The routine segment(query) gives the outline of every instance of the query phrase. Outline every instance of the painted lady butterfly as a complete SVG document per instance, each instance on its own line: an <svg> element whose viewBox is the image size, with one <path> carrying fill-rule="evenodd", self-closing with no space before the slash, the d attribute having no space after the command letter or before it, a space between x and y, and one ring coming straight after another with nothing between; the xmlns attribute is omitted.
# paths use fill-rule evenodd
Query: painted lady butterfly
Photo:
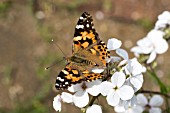
<svg viewBox="0 0 170 113"><path fill-rule="evenodd" d="M106 58L109 57L109 52L104 42L100 40L98 34L94 28L94 24L91 22L93 21L92 18L89 13L85 12L84 12L79 19L77 24L75 30L73 41L72 50L72 56L67 58L66 59L68 63L64 69L60 72L56 80L56 84L55 85L56 89L60 90L62 89L66 89L73 84L79 83L82 81L87 81L89 82L97 79L101 79L104 75L97 73L92 72L92 69L99 68L106 68Z"/></svg>

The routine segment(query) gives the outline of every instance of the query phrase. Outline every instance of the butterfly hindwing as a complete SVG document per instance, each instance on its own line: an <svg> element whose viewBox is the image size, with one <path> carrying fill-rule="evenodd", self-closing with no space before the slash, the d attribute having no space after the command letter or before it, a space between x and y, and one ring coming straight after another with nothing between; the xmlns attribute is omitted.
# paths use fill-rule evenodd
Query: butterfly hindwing
<svg viewBox="0 0 170 113"><path fill-rule="evenodd" d="M65 89L72 85L73 84L80 83L83 79L83 75L82 77L79 71L80 70L74 69L72 67L72 63L68 63L65 68L61 71L57 77L55 87L57 87L55 88L59 90L61 89Z"/></svg>
<svg viewBox="0 0 170 113"><path fill-rule="evenodd" d="M75 84L79 83L83 81L85 81L89 82L94 80L101 79L104 75L96 73L91 72L87 70L83 70L80 74L80 72L79 68L75 69L73 69L72 64L68 64L59 74L56 80L56 84L55 85L56 89L61 90L66 89L73 84Z"/></svg>

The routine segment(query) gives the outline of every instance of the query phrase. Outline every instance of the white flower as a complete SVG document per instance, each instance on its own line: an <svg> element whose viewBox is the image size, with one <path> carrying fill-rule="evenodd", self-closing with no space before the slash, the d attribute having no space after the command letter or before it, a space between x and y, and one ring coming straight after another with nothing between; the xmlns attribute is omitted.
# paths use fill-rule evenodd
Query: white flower
<svg viewBox="0 0 170 113"><path fill-rule="evenodd" d="M128 58L128 54L126 50L120 48L122 44L123 43L119 40L115 38L111 38L113 39L109 39L107 45L107 47L109 51L114 50L116 50L114 51L118 54L117 55L121 56L119 57L115 56L113 57L112 55L111 58L110 57L109 62L113 63L114 62L118 62L122 59L120 57L122 57L124 60L128 60L129 56Z"/></svg>
<svg viewBox="0 0 170 113"><path fill-rule="evenodd" d="M132 106L129 106L128 109L126 109L123 107L119 107L118 109L118 107L114 110L116 111L117 109L117 113L142 113L143 111L143 110L140 106L136 105Z"/></svg>
<svg viewBox="0 0 170 113"><path fill-rule="evenodd" d="M132 98L134 94L134 91L132 87L127 85L124 85L125 80L126 78L125 79L125 74L122 72L116 72L112 75L111 80L111 82L107 82L107 81L101 83L100 88L101 94L104 96L108 95L107 96L107 98L106 99L109 105L114 106L118 105L120 101L120 99L123 100L128 100Z"/></svg>
<svg viewBox="0 0 170 113"><path fill-rule="evenodd" d="M71 103L73 102L73 98L71 97L74 97L70 94L65 92L62 92L61 96L59 93L56 97L54 97L53 103L53 107L55 110L60 112L61 110L61 104L62 102Z"/></svg>
<svg viewBox="0 0 170 113"><path fill-rule="evenodd" d="M119 40L115 38L111 38L113 39L109 39L107 45L108 50L110 51L111 50L115 50L119 48L120 48L120 47L122 44L123 43Z"/></svg>
<svg viewBox="0 0 170 113"><path fill-rule="evenodd" d="M53 107L55 110L60 112L61 110L61 102L62 100L60 95L58 95L54 98L53 103Z"/></svg>
<svg viewBox="0 0 170 113"><path fill-rule="evenodd" d="M88 93L92 95L92 96L96 96L100 93L99 88L99 84L100 86L101 81L97 80L96 81L90 82L83 82L79 84L74 85L68 88L69 91L71 92L75 92L75 94L73 96L73 101L76 106L80 108L84 107L88 104L89 100L89 96Z"/></svg>
<svg viewBox="0 0 170 113"><path fill-rule="evenodd" d="M138 41L137 44L138 46L135 47L130 50L133 52L139 54L150 54L149 59L148 58L147 63L150 63L155 60L156 56L156 54L161 54L167 51L168 49L168 45L165 39L163 39L163 37L164 33L161 31L155 30L153 30L149 32L147 36L147 37L144 38Z"/></svg>
<svg viewBox="0 0 170 113"><path fill-rule="evenodd" d="M159 108L163 103L163 98L159 95L155 95L151 98L149 102L148 101L146 97L142 94L138 94L137 97L137 104L139 108L140 106L141 110L142 108L144 112L145 108L150 108L149 111L149 113L161 113L161 109Z"/></svg>
<svg viewBox="0 0 170 113"><path fill-rule="evenodd" d="M166 11L163 12L163 13L158 16L158 20L155 25L155 29L165 28L167 26L165 25L170 25L170 12Z"/></svg>
<svg viewBox="0 0 170 113"><path fill-rule="evenodd" d="M146 71L145 70L143 66L138 62L136 58L132 58L134 59L130 59L128 62L128 63L125 68L126 75L128 75L128 78L127 78L133 86L135 89L135 91L139 90L142 86L143 82L143 77L142 72Z"/></svg>
<svg viewBox="0 0 170 113"><path fill-rule="evenodd" d="M73 95L69 93L63 92L62 93L61 97L63 102L70 103L74 102L73 101Z"/></svg>
<svg viewBox="0 0 170 113"><path fill-rule="evenodd" d="M122 49L118 48L120 49L116 49L116 53L120 56L125 60L128 60L129 58L128 54L126 50Z"/></svg>
<svg viewBox="0 0 170 113"><path fill-rule="evenodd" d="M138 54L149 54L152 50L152 46L150 46L151 44L150 40L146 37L144 37L144 38L137 41L137 46L132 48L131 51Z"/></svg>
<svg viewBox="0 0 170 113"><path fill-rule="evenodd" d="M141 107L137 105L133 105L135 106L129 106L128 109L123 112L118 112L121 113L142 113L143 112L143 108L142 110Z"/></svg>
<svg viewBox="0 0 170 113"><path fill-rule="evenodd" d="M101 106L94 104L92 106L88 107L86 113L102 113L102 111Z"/></svg>
<svg viewBox="0 0 170 113"><path fill-rule="evenodd" d="M134 95L133 98L131 100L125 101L124 102L124 103L119 105L115 107L115 111L118 113L142 113L143 112L143 108L142 110L141 107L137 105L136 104L136 98Z"/></svg>
<svg viewBox="0 0 170 113"><path fill-rule="evenodd" d="M115 38L111 38L113 39L109 39L107 45L107 47L109 51L113 50L117 51L115 52L124 59L128 59L128 54L124 49L120 49L120 48L122 44L123 43L119 40ZM117 56L116 59L118 58Z"/></svg>

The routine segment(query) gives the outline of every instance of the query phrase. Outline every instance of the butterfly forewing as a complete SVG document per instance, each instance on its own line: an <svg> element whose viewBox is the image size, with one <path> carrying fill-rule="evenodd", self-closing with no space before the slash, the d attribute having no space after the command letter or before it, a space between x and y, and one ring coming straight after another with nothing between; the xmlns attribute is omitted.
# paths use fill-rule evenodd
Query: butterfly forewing
<svg viewBox="0 0 170 113"><path fill-rule="evenodd" d="M73 50L72 48L73 53L77 53L76 52L86 48L93 44L94 44L100 41L99 36L98 38L98 34L94 28L93 19L92 21L92 16L90 16L90 14L86 12L84 12L80 17L76 26L73 40Z"/></svg>

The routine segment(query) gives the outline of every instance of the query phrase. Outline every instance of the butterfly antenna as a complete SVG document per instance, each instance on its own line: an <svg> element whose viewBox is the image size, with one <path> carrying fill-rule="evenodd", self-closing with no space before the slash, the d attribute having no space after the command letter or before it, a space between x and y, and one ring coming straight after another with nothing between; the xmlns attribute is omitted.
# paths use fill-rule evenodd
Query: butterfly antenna
<svg viewBox="0 0 170 113"><path fill-rule="evenodd" d="M60 46L55 43L52 43L56 46L57 46L64 56L66 57L66 55L63 51L60 47L58 47ZM52 42L54 42L53 38L51 41Z"/></svg>
<svg viewBox="0 0 170 113"><path fill-rule="evenodd" d="M62 60L60 60L56 62L55 62L51 65L45 68L45 70L46 70L54 66L64 60L63 58ZM64 56L66 56L66 55L59 46L55 43L54 42L53 38L51 41L55 47L56 46L57 46ZM65 58L65 57L64 57L64 58Z"/></svg>
<svg viewBox="0 0 170 113"><path fill-rule="evenodd" d="M44 69L46 70L54 66L62 61L63 61L63 59L59 61L58 61L47 67Z"/></svg>

